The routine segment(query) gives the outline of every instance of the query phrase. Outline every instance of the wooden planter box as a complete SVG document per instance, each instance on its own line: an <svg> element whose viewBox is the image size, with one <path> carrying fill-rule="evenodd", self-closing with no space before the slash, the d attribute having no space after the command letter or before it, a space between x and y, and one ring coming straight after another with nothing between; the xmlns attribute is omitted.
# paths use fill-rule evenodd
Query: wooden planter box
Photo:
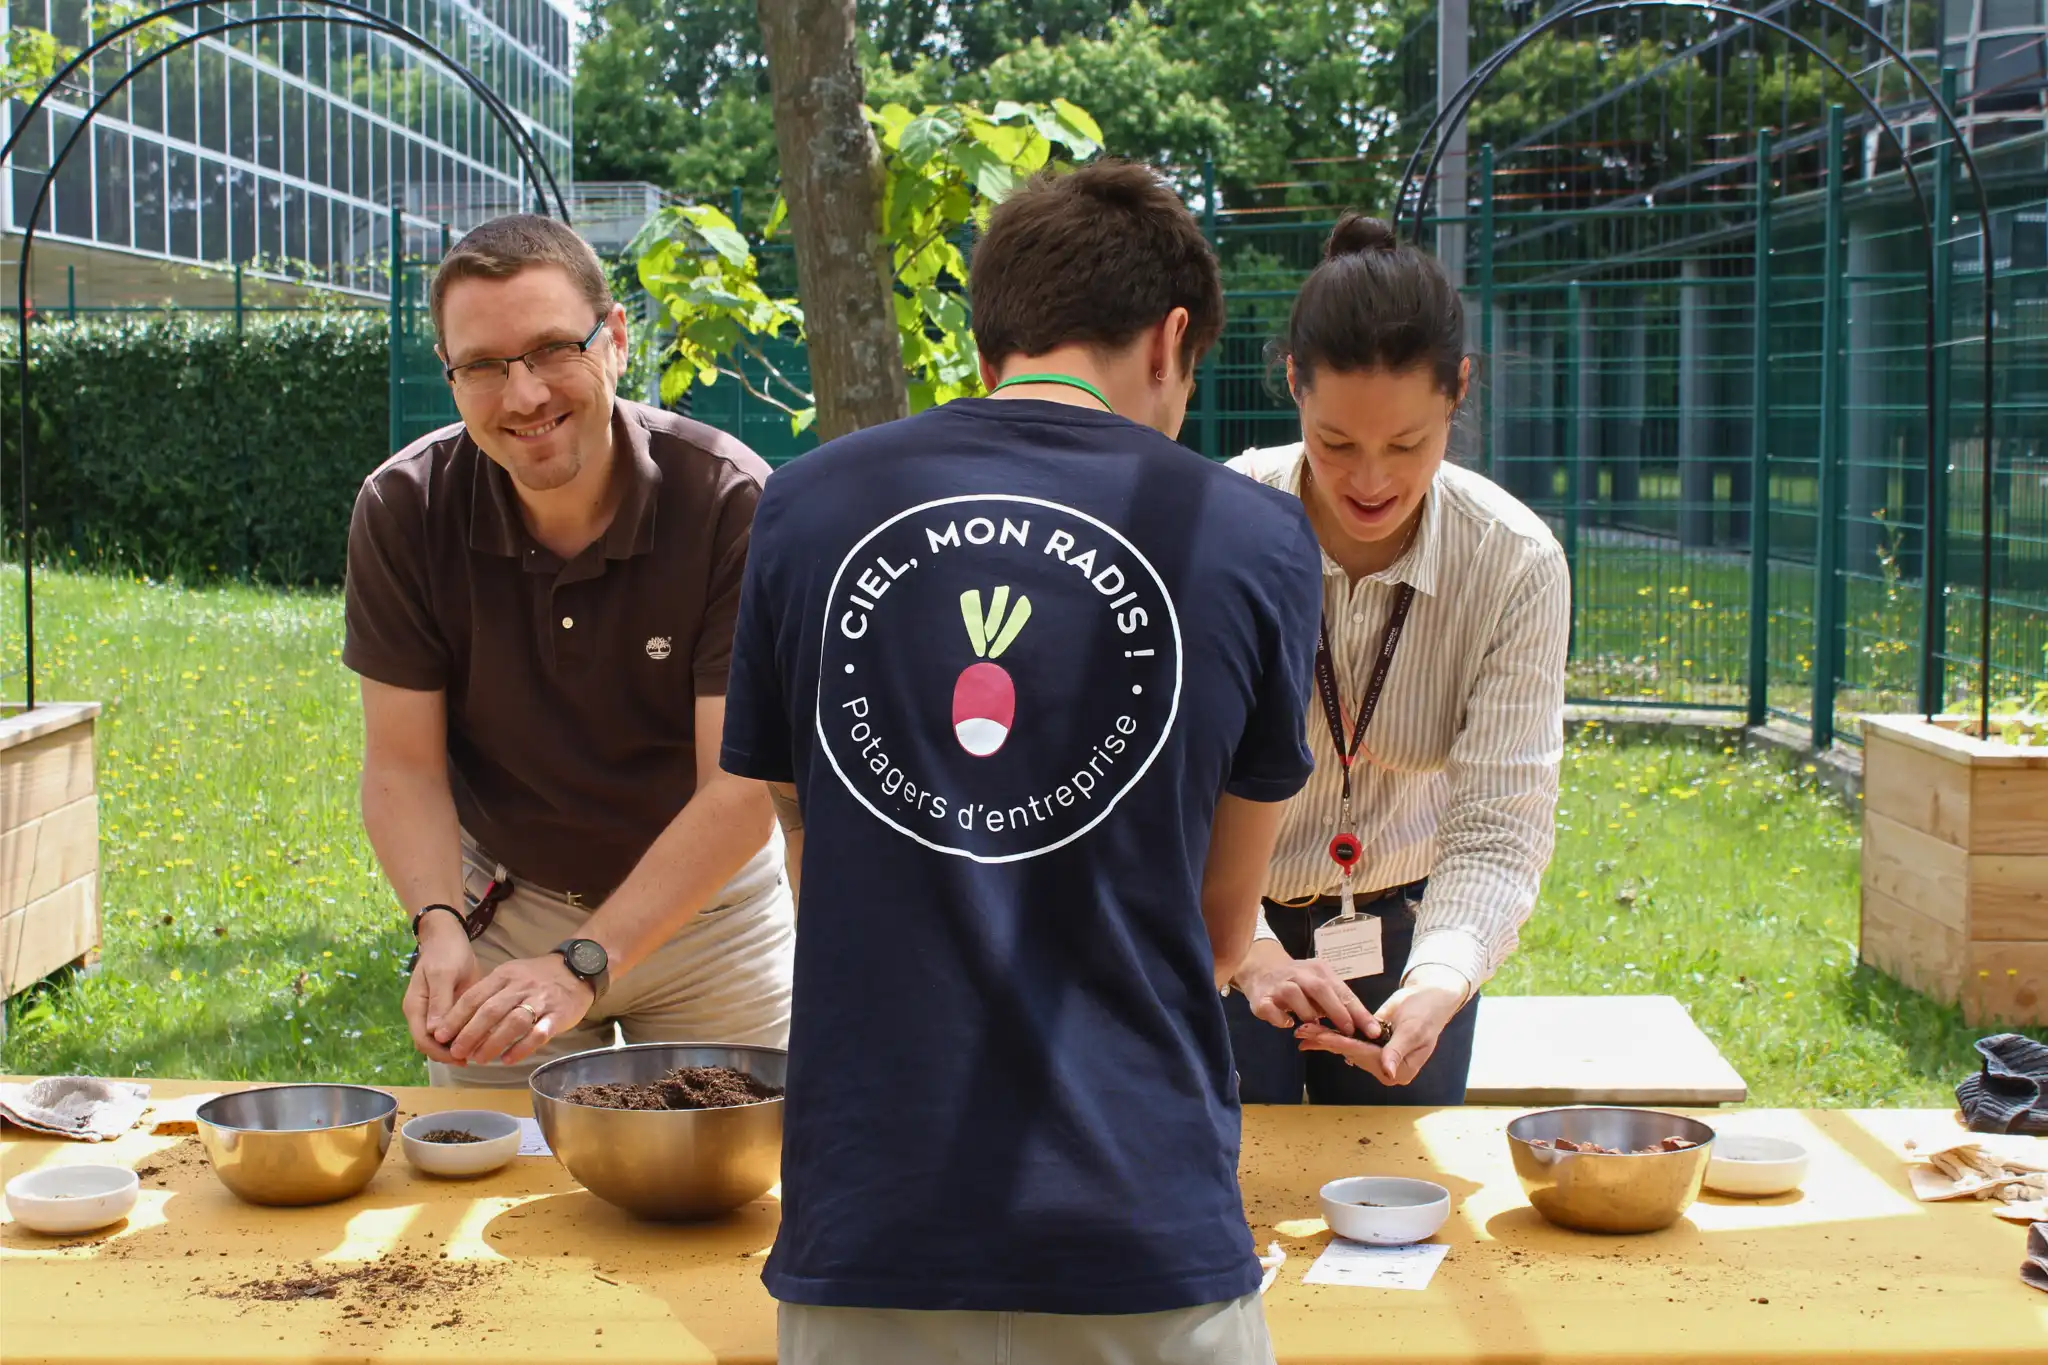
<svg viewBox="0 0 2048 1365"><path fill-rule="evenodd" d="M0 997L10 997L63 967L93 962L100 946L94 732L99 706L93 703L59 703L24 711L17 707L0 708Z"/></svg>
<svg viewBox="0 0 2048 1365"><path fill-rule="evenodd" d="M2048 751L1980 740L1962 732L1964 718L1864 717L1861 960L1948 1004L1960 1002L1971 1026L2048 1024Z"/></svg>

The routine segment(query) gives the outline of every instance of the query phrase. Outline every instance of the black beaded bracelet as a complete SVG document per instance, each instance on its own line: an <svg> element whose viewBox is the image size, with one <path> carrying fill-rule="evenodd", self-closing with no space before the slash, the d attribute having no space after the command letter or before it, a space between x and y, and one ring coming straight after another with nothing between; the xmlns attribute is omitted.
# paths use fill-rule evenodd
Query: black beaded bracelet
<svg viewBox="0 0 2048 1365"><path fill-rule="evenodd" d="M435 911L444 911L456 917L467 933L469 929L469 918L454 907L443 903L435 903L422 907L412 918L412 931L416 941L419 935L419 925L426 915Z"/></svg>

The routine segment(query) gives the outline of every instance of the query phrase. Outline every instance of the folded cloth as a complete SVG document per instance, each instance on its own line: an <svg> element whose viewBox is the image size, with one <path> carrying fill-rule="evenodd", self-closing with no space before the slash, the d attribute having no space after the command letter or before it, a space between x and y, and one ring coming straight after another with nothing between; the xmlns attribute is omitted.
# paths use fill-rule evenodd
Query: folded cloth
<svg viewBox="0 0 2048 1365"><path fill-rule="evenodd" d="M2048 1222L2036 1222L2031 1225L2027 1245L2027 1259L2021 1269L2021 1277L2024 1282L2038 1289L2048 1291Z"/></svg>
<svg viewBox="0 0 2048 1365"><path fill-rule="evenodd" d="M25 1129L92 1142L115 1139L136 1125L147 1104L150 1089L145 1085L79 1076L46 1077L27 1084L0 1084L0 1117Z"/></svg>
<svg viewBox="0 0 2048 1365"><path fill-rule="evenodd" d="M1976 1047L1983 1059L1980 1073L1964 1080L1955 1090L1969 1130L1980 1132L2001 1132L2048 1136L2048 1046L2017 1034L2002 1034L1979 1040Z"/></svg>

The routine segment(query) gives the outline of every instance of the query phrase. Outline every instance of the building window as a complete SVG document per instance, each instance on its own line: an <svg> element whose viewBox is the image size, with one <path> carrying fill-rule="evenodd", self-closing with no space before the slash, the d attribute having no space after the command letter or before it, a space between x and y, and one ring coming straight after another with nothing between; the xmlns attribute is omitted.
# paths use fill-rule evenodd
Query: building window
<svg viewBox="0 0 2048 1365"><path fill-rule="evenodd" d="M202 158L199 167L201 210L201 254L204 259L215 261L229 260L227 171L224 164L210 158Z"/></svg>
<svg viewBox="0 0 2048 1365"><path fill-rule="evenodd" d="M130 245L132 238L131 214L133 209L133 197L130 190L129 136L117 129L96 124L94 128L93 177L97 206L97 240L115 245ZM73 153L74 159L83 159L83 147Z"/></svg>
<svg viewBox="0 0 2048 1365"><path fill-rule="evenodd" d="M138 137L133 142L133 171L135 230L134 245L139 249L160 253L166 250L166 227L163 149L150 139Z"/></svg>
<svg viewBox="0 0 2048 1365"><path fill-rule="evenodd" d="M176 257L195 260L200 258L200 199L198 181L198 160L192 153L174 150L170 154L170 254Z"/></svg>

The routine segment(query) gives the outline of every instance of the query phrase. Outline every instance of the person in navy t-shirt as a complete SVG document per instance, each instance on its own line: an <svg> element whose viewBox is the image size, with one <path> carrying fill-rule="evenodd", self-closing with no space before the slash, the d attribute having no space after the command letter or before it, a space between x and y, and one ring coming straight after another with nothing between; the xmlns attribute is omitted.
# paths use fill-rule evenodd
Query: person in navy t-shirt
<svg viewBox="0 0 2048 1365"><path fill-rule="evenodd" d="M1321 597L1321 557L1300 503L1176 445L1199 359L1220 333L1223 306L1215 256L1177 196L1148 169L1112 161L1033 181L998 208L974 254L970 290L987 398L966 400L832 441L772 476L755 516L728 693L723 765L774 786L802 868L783 1161L783 1222L763 1280L780 1303L780 1358L788 1365L987 1360L1072 1365L1111 1360L1262 1362L1272 1357L1257 1293L1260 1274L1236 1179L1240 1117L1220 986L1248 949L1282 805L1311 774L1304 730Z"/></svg>

